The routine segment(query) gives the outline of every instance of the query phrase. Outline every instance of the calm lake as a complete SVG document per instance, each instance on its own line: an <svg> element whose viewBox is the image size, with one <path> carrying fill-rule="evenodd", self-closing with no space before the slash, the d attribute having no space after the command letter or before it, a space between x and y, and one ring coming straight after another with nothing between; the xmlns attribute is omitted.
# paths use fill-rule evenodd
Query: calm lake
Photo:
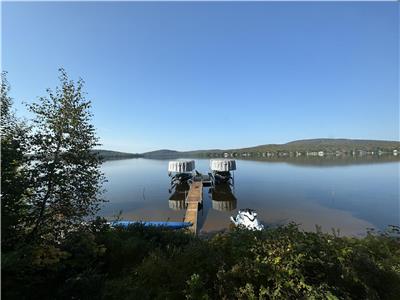
<svg viewBox="0 0 400 300"><path fill-rule="evenodd" d="M260 220L267 225L285 224L292 221L301 224L302 229L315 231L315 224L322 226L322 231L329 231L333 228L340 229L341 235L364 235L367 228L384 229L388 224L399 225L399 169L400 161L376 162L342 161L316 164L304 162L280 162L237 160L237 169L234 174L235 180L234 187L211 190L207 186L203 192L204 205L199 215L199 232L208 232L228 228L230 224L229 216L235 215L239 208L251 208L257 210ZM179 195L171 197L178 200L170 200L170 179L167 173L168 160L140 159L106 161L102 167L108 181L105 185L107 191L105 197L108 201L101 210L101 215L111 219L121 211L123 219L136 220L169 221L182 221L186 210L180 209ZM195 159L197 170L205 174L209 173L209 159Z"/></svg>

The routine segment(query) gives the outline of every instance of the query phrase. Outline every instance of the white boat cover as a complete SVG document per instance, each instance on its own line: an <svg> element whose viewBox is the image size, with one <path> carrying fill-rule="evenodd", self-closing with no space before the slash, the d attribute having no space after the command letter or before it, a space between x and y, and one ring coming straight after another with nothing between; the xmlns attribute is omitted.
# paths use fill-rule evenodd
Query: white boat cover
<svg viewBox="0 0 400 300"><path fill-rule="evenodd" d="M168 172L184 173L188 173L193 171L195 167L195 161L193 160L176 160L172 161L169 161L168 168Z"/></svg>
<svg viewBox="0 0 400 300"><path fill-rule="evenodd" d="M231 159L212 159L214 160L210 160L210 167L212 171L226 172L236 170L236 164L235 160Z"/></svg>

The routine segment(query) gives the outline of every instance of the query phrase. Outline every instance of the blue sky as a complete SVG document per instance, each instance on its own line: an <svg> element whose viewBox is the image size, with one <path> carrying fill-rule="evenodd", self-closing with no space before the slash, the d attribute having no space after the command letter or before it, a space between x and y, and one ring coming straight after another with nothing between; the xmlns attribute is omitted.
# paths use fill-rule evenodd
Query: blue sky
<svg viewBox="0 0 400 300"><path fill-rule="evenodd" d="M21 102L31 102L44 95L46 87L54 88L57 84L57 68L63 66L74 80L81 76L86 82L86 90L93 103L94 122L105 149L139 152L164 148L180 150L241 147L270 143L282 143L298 139L325 137L399 140L399 57L399 4L395 2L303 2L201 3L83 2L6 3L2 2L2 69L7 71L16 108L20 116L29 116Z"/></svg>

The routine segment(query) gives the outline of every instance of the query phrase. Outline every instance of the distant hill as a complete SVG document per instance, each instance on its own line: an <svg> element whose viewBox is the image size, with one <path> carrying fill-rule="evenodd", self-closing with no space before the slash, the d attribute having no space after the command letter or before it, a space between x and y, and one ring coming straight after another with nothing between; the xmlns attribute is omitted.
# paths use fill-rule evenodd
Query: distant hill
<svg viewBox="0 0 400 300"><path fill-rule="evenodd" d="M299 155L316 155L322 151L324 155L335 154L353 155L366 154L393 153L393 150L397 150L400 155L400 141L369 140L347 139L333 139L321 138L319 139L311 139L294 141L283 144L268 144L251 147L232 149L217 149L186 151L180 151L165 149L147 152L140 154L127 153L105 150L95 150L105 159L117 159L142 157L147 158L160 158L199 157L216 157L226 155L234 157L256 157L268 155L279 157Z"/></svg>
<svg viewBox="0 0 400 300"><path fill-rule="evenodd" d="M176 150L161 149L163 150L159 150L143 153L142 156L145 157L171 157L178 156L183 152L174 151Z"/></svg>
<svg viewBox="0 0 400 300"><path fill-rule="evenodd" d="M115 151L107 150L96 149L92 151L98 154L102 159L107 160L120 159L131 158L135 158L143 156L140 154L128 153Z"/></svg>
<svg viewBox="0 0 400 300"><path fill-rule="evenodd" d="M334 154L339 153L346 154L370 152L369 153L392 152L397 149L400 153L400 141L367 140L347 139L328 139L322 138L320 139L313 139L292 141L284 144L268 144L251 147L221 150L205 150L197 151L181 152L182 155L207 156L217 156L226 153L232 156L239 156L246 155L251 156L264 153L277 154L291 154L295 153L302 154L321 152L321 150L325 154Z"/></svg>
<svg viewBox="0 0 400 300"><path fill-rule="evenodd" d="M400 147L400 141L365 140L351 139L324 139L311 139L294 141L283 144L269 144L252 147L228 150L228 151L249 152L265 152L272 151L270 152L283 151L300 151L298 152L306 151L311 152L315 151L336 152L336 151L349 152L358 150L365 151L377 151L382 150L392 151Z"/></svg>

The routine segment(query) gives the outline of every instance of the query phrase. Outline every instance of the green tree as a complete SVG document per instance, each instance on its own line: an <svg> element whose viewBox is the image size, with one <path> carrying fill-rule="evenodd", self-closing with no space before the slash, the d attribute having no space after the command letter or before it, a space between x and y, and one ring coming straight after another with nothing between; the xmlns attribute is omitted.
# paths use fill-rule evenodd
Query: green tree
<svg viewBox="0 0 400 300"><path fill-rule="evenodd" d="M1 77L1 127L0 131L1 135L1 217L2 251L10 249L19 241L20 241L24 231L25 219L27 208L26 201L28 182L24 167L28 158L26 155L28 146L28 142L27 138L28 128L24 123L17 119L12 110L12 100L9 95L10 87L6 77L6 72L2 72Z"/></svg>
<svg viewBox="0 0 400 300"><path fill-rule="evenodd" d="M31 178L34 178L32 193L30 197L32 226L31 237L35 238L39 236L48 240L57 240L67 231L80 225L85 219L93 216L98 211L101 200L102 185L104 177L100 170L101 161L97 155L91 150L98 145L98 139L95 133L95 129L91 122L92 115L90 112L91 102L85 99L83 88L84 83L82 79L75 82L69 79L64 69L59 69L60 86L54 91L47 89L48 95L40 98L38 103L29 105L29 109L35 116L33 123L35 129L31 137L32 143L31 150L34 156L29 167Z"/></svg>

